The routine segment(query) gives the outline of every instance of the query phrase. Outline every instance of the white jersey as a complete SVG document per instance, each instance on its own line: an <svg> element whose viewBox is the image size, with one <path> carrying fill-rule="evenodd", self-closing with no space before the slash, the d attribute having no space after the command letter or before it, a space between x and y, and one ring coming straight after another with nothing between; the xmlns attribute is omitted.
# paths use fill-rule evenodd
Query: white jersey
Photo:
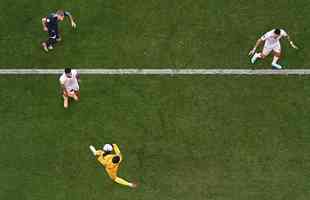
<svg viewBox="0 0 310 200"><path fill-rule="evenodd" d="M74 91L78 91L79 90L78 79L78 72L76 70L72 70L71 72L72 76L71 78L68 78L64 72L59 79L60 83L63 85L64 85L65 88L68 92L74 90Z"/></svg>
<svg viewBox="0 0 310 200"><path fill-rule="evenodd" d="M289 35L282 29L280 30L280 34L279 36L273 32L276 30L274 29L264 34L261 38L261 40L265 41L265 46L269 47L273 47L281 45L280 44L280 42L279 42L282 37L285 37Z"/></svg>

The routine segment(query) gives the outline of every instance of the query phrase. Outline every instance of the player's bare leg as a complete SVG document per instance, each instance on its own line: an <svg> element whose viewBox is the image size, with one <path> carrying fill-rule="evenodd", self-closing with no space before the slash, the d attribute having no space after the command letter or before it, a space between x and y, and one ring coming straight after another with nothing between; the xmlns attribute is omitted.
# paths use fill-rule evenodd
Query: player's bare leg
<svg viewBox="0 0 310 200"><path fill-rule="evenodd" d="M273 52L274 57L272 63L273 70L274 69L282 69L282 66L277 63L281 56L281 52Z"/></svg>
<svg viewBox="0 0 310 200"><path fill-rule="evenodd" d="M114 180L116 183L127 186L134 188L138 187L137 186L137 183L134 183L128 182L125 180L121 178L117 177L113 177L113 179L111 176L112 180Z"/></svg>
<svg viewBox="0 0 310 200"><path fill-rule="evenodd" d="M63 94L64 104L64 108L67 109L69 105L69 98L68 94L64 89Z"/></svg>
<svg viewBox="0 0 310 200"><path fill-rule="evenodd" d="M75 91L75 98L73 98L77 101L81 100L80 99L80 92L79 91Z"/></svg>
<svg viewBox="0 0 310 200"><path fill-rule="evenodd" d="M251 59L251 63L254 64L255 63L257 59L263 59L267 56L262 53L255 53Z"/></svg>
<svg viewBox="0 0 310 200"><path fill-rule="evenodd" d="M44 51L47 52L50 50L48 48L46 42L43 42L41 43Z"/></svg>
<svg viewBox="0 0 310 200"><path fill-rule="evenodd" d="M73 97L74 100L77 101L79 100L76 94L74 94Z"/></svg>
<svg viewBox="0 0 310 200"><path fill-rule="evenodd" d="M63 96L64 98L64 108L67 109L69 104L69 97L65 96Z"/></svg>
<svg viewBox="0 0 310 200"><path fill-rule="evenodd" d="M69 93L68 91L68 96L72 98L76 101L80 100L79 99L79 94L77 92L79 91L70 91Z"/></svg>

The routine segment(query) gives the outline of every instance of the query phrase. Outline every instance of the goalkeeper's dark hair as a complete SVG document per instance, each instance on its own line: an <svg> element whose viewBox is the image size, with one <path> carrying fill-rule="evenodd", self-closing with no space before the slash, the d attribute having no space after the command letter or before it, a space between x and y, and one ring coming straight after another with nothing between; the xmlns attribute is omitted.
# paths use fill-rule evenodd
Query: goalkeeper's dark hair
<svg viewBox="0 0 310 200"><path fill-rule="evenodd" d="M65 73L70 73L71 72L71 68L65 68Z"/></svg>
<svg viewBox="0 0 310 200"><path fill-rule="evenodd" d="M112 159L112 163L116 164L120 162L120 156L114 156Z"/></svg>
<svg viewBox="0 0 310 200"><path fill-rule="evenodd" d="M276 28L274 31L275 34L280 35L281 31L280 29Z"/></svg>

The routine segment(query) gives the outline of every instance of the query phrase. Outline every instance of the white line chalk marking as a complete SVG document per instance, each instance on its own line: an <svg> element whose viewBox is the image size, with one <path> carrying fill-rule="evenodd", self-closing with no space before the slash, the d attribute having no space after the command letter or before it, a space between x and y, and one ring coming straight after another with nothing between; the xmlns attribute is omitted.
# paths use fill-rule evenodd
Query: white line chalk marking
<svg viewBox="0 0 310 200"><path fill-rule="evenodd" d="M98 69L84 69L71 67L74 69L77 69L80 74L103 75L310 75L310 69L288 69L282 70L260 69ZM45 75L52 74L59 74L63 73L64 69L0 69L0 75L36 75L41 74Z"/></svg>

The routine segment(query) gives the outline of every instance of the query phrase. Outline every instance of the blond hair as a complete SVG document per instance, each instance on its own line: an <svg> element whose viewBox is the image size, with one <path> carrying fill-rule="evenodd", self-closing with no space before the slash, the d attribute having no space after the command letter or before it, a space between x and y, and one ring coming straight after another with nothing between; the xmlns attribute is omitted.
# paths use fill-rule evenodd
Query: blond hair
<svg viewBox="0 0 310 200"><path fill-rule="evenodd" d="M62 16L64 16L64 11L62 10L57 10L56 14Z"/></svg>

